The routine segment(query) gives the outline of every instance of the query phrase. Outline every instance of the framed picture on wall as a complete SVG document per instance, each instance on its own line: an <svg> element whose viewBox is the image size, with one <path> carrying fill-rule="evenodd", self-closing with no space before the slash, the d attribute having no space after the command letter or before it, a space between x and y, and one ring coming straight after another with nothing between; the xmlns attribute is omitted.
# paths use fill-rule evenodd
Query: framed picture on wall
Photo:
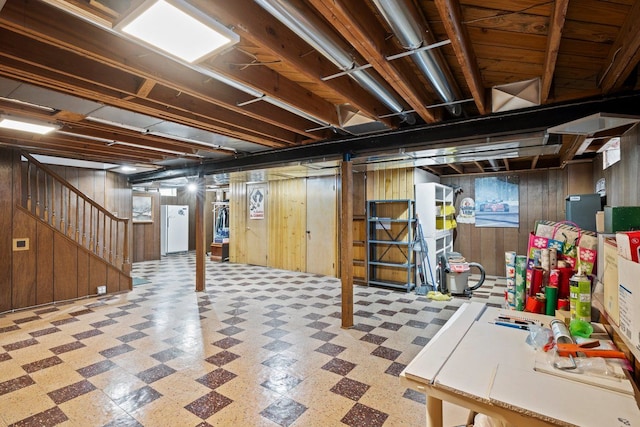
<svg viewBox="0 0 640 427"><path fill-rule="evenodd" d="M149 223L153 222L153 200L151 195L134 195L132 202L132 222L137 223Z"/></svg>
<svg viewBox="0 0 640 427"><path fill-rule="evenodd" d="M515 228L519 227L519 176L500 175L496 177L475 178L475 223L477 227Z"/></svg>

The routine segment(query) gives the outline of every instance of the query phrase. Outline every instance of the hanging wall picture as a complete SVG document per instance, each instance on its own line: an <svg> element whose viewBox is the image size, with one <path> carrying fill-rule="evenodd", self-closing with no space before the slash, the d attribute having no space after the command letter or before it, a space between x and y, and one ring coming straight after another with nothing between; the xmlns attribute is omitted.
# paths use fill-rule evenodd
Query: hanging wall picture
<svg viewBox="0 0 640 427"><path fill-rule="evenodd" d="M134 195L132 201L132 222L137 223L148 223L153 222L153 207L152 202L153 200L151 195Z"/></svg>
<svg viewBox="0 0 640 427"><path fill-rule="evenodd" d="M505 176L475 178L475 219L476 227L486 227L515 228L519 227L519 180L517 176Z"/></svg>
<svg viewBox="0 0 640 427"><path fill-rule="evenodd" d="M250 219L264 219L265 193L264 188L260 187L256 187L251 190L249 197L249 214Z"/></svg>

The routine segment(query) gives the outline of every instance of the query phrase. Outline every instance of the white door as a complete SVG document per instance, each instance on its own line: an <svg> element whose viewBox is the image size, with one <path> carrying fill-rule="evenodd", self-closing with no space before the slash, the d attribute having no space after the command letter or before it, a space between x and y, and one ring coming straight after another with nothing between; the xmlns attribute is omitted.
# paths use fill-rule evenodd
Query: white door
<svg viewBox="0 0 640 427"><path fill-rule="evenodd" d="M335 277L337 273L337 197L337 180L335 176L312 178L307 179L307 273L321 274Z"/></svg>

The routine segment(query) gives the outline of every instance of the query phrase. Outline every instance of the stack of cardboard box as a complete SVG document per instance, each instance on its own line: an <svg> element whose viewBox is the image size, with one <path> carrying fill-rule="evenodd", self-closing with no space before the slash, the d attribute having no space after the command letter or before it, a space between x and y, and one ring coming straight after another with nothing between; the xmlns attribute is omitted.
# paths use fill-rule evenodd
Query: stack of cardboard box
<svg viewBox="0 0 640 427"><path fill-rule="evenodd" d="M617 258L618 306L618 321L620 330L632 344L636 349L640 350L640 265L639 261L640 237L640 231L616 232ZM612 312L610 316L615 323L615 312ZM605 310L607 310L607 298L605 295ZM607 289L607 283L605 283L605 293Z"/></svg>

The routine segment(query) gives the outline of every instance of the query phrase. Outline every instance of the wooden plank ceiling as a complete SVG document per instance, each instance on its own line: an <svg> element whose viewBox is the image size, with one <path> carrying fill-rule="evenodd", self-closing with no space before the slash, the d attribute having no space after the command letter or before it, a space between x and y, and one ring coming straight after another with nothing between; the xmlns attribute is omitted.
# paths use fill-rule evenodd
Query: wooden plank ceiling
<svg viewBox="0 0 640 427"><path fill-rule="evenodd" d="M48 135L35 137L18 131L0 130L0 145L19 147L33 153L114 163L180 167L262 151L317 143L354 134L401 131L408 128L491 114L493 87L539 78L540 101L542 105L638 90L640 0L395 0L417 23L422 46L444 41L431 52L458 103L449 105L409 55L392 60L387 57L408 51L378 7L382 0L272 0L293 8L315 26L314 31L330 37L372 79L401 106L401 114L348 75L328 78L344 70L300 37L300 32L281 23L255 0L187 0L193 6L233 30L241 41L222 53L195 64L182 63L127 39L113 28L142 0L7 0L0 12L0 114L57 123L61 129ZM584 138L566 136L558 153L534 152L515 159L469 159L428 166L429 170L439 175L557 167L574 158ZM97 108L75 109L57 101L56 94L92 102ZM172 131L154 132L147 125L133 126L135 120ZM371 122L353 128L347 120L352 117ZM121 120L96 120L104 110ZM603 144L582 150L586 156Z"/></svg>

